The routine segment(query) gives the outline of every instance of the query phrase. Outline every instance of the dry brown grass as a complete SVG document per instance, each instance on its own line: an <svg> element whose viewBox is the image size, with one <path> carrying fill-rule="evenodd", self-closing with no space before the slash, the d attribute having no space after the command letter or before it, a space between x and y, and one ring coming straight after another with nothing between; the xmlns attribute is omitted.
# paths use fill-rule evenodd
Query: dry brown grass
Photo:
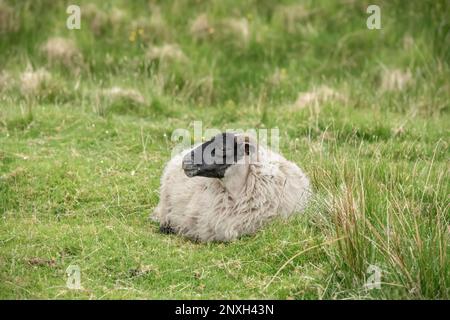
<svg viewBox="0 0 450 320"><path fill-rule="evenodd" d="M115 8L112 8L110 13L109 16L109 20L113 26L115 26L122 23L126 18L126 12L118 8L114 7Z"/></svg>
<svg viewBox="0 0 450 320"><path fill-rule="evenodd" d="M208 38L212 36L215 31L215 30L208 17L206 13L203 13L199 15L191 22L190 27L190 34L197 40L203 40Z"/></svg>
<svg viewBox="0 0 450 320"><path fill-rule="evenodd" d="M403 48L406 50L412 50L415 44L414 39L411 35L407 34L409 35L405 35L403 39Z"/></svg>
<svg viewBox="0 0 450 320"><path fill-rule="evenodd" d="M73 70L80 67L82 65L83 57L80 51L73 40L60 37L54 37L48 39L40 48L40 50L46 57L50 65L55 65L60 64L68 68Z"/></svg>
<svg viewBox="0 0 450 320"><path fill-rule="evenodd" d="M101 95L102 96L112 101L126 100L139 104L144 104L146 100L145 99L143 95L137 90L135 89L131 89L123 88L116 86L115 86L108 89L104 89L100 91Z"/></svg>
<svg viewBox="0 0 450 320"><path fill-rule="evenodd" d="M104 11L99 9L96 5L92 3L85 4L81 8L82 15L82 19L86 19L92 32L96 36L102 35L108 26L108 15Z"/></svg>
<svg viewBox="0 0 450 320"><path fill-rule="evenodd" d="M287 80L288 78L287 74L286 69L282 68L283 69L277 68L272 75L268 78L268 82L270 85L277 86L281 84Z"/></svg>
<svg viewBox="0 0 450 320"><path fill-rule="evenodd" d="M299 93L298 97L293 107L296 109L302 109L308 107L319 108L319 104L334 100L337 101L346 101L347 99L345 95L327 86L322 86L316 87L309 91Z"/></svg>
<svg viewBox="0 0 450 320"><path fill-rule="evenodd" d="M335 229L336 237L341 239L338 243L340 257L344 262L355 274L355 276L360 277L364 275L367 262L371 246L367 240L367 224L364 194L364 190L359 183L352 181L341 185L341 190L331 192L329 198L325 202L328 209L331 214Z"/></svg>
<svg viewBox="0 0 450 320"><path fill-rule="evenodd" d="M6 71L1 71L0 74L0 92L5 91L14 86L15 81L14 77L8 72Z"/></svg>
<svg viewBox="0 0 450 320"><path fill-rule="evenodd" d="M382 280L389 278L395 282L395 286L406 289L412 297L448 295L445 283L448 275L448 249L450 239L446 222L446 212L448 212L448 203L430 202L424 198L424 194L431 191L436 198L446 184L439 184L432 190L417 190L423 194L412 201L402 182L398 182L400 192L388 192L389 186L375 178L356 163L350 162L337 169L342 182L339 187L332 183L321 182L320 186L325 191L318 200L322 209L312 217L313 223L320 228L326 237L340 239L337 243L336 250L325 250L331 259L342 269L350 270L346 277L342 277L339 281L346 282L352 286L364 285L367 275L367 268L371 265L376 265L382 272ZM375 204L370 201L374 190L386 195ZM413 180L423 174L423 170L415 169L407 175ZM384 206L385 215L374 214L374 205ZM432 161L424 173L429 177L433 168ZM427 217L432 214L436 221L430 221ZM446 175L443 171L440 180ZM390 284L383 282L383 287ZM322 172L329 178L328 173ZM377 261L383 261L382 265ZM433 279L434 283L428 280Z"/></svg>
<svg viewBox="0 0 450 320"><path fill-rule="evenodd" d="M186 99L193 98L197 103L204 104L210 104L214 98L215 87L214 84L214 78L212 75L210 75L197 79L189 80L183 89L181 93Z"/></svg>
<svg viewBox="0 0 450 320"><path fill-rule="evenodd" d="M51 81L52 77L50 73L46 70L42 68L34 71L31 67L28 67L26 71L23 72L20 76L20 88L21 92L24 96L32 98L40 95L42 91L45 87Z"/></svg>
<svg viewBox="0 0 450 320"><path fill-rule="evenodd" d="M161 41L170 41L171 37L171 30L163 16L159 7L155 5L151 7L151 13L150 17L145 16L139 17L131 23L130 34L129 41L134 42L138 37L142 40L146 42Z"/></svg>
<svg viewBox="0 0 450 320"><path fill-rule="evenodd" d="M0 35L9 33L13 32L17 32L20 28L20 17L15 13L13 8L6 3L4 1L0 0Z"/></svg>
<svg viewBox="0 0 450 320"><path fill-rule="evenodd" d="M381 81L381 90L390 92L395 91L400 91L405 90L408 86L412 84L414 80L410 71L408 70L404 71L399 69L385 69L382 74Z"/></svg>
<svg viewBox="0 0 450 320"><path fill-rule="evenodd" d="M187 62L188 58L187 57L182 50L179 45L175 44L164 44L160 46L151 46L148 50L146 56L149 60L159 60L162 62Z"/></svg>
<svg viewBox="0 0 450 320"><path fill-rule="evenodd" d="M250 25L247 18L234 18L234 17L217 20L215 21L209 17L205 12L199 15L191 22L189 30L192 37L196 40L213 40L213 39L232 44L238 47L245 47L249 43L251 36Z"/></svg>
<svg viewBox="0 0 450 320"><path fill-rule="evenodd" d="M226 37L234 43L241 46L246 46L250 39L250 28L248 20L245 18L229 18L223 20L220 24L220 31L222 36Z"/></svg>
<svg viewBox="0 0 450 320"><path fill-rule="evenodd" d="M276 23L281 24L288 33L292 33L296 32L301 25L303 21L311 15L311 11L307 9L304 5L300 4L296 4L294 5L282 5L278 6L275 10L274 19Z"/></svg>

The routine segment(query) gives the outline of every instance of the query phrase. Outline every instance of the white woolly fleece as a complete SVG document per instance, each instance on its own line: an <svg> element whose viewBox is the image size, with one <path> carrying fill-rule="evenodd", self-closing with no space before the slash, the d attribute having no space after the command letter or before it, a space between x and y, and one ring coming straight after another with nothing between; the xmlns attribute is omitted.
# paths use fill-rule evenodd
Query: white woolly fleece
<svg viewBox="0 0 450 320"><path fill-rule="evenodd" d="M189 150L185 151L170 160L165 169L161 179L160 196L160 201L153 214L152 218L164 225L169 225L174 231L189 238L201 241L231 241L243 235L253 234L271 219L277 216L287 217L294 213L301 212L305 208L311 193L309 180L299 167L278 154L258 146L258 162L250 164L240 163L228 168L223 179L200 177L187 177L182 169L182 158Z"/></svg>

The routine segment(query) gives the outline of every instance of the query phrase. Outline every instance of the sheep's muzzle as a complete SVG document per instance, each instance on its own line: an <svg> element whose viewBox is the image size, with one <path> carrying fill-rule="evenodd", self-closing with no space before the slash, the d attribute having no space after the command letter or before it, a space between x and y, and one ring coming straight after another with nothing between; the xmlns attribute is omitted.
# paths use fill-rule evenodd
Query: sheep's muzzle
<svg viewBox="0 0 450 320"><path fill-rule="evenodd" d="M212 178L223 178L227 168L236 162L243 155L237 151L237 145L235 135L231 133L222 133L208 141L195 148L185 155L182 161L182 168L188 177L200 176Z"/></svg>
<svg viewBox="0 0 450 320"><path fill-rule="evenodd" d="M195 164L191 161L191 157L189 153L183 160L182 163L182 168L187 176L189 177L193 177L196 176L199 170Z"/></svg>

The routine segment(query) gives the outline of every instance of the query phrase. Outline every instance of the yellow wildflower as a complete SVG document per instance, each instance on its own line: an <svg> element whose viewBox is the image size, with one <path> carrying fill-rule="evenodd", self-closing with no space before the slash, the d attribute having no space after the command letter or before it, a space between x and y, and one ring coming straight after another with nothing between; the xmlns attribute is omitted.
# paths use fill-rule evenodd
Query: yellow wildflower
<svg viewBox="0 0 450 320"><path fill-rule="evenodd" d="M132 31L129 36L129 40L130 42L134 42L136 39L136 32L134 31Z"/></svg>

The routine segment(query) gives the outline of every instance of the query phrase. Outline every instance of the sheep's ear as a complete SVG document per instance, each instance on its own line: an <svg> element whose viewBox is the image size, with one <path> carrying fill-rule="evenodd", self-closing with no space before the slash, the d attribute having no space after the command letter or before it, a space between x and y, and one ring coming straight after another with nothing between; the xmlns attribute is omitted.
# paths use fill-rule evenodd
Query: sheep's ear
<svg viewBox="0 0 450 320"><path fill-rule="evenodd" d="M244 150L246 155L250 155L250 153L254 153L256 150L256 148L254 144L253 144L248 136L247 135L244 139Z"/></svg>
<svg viewBox="0 0 450 320"><path fill-rule="evenodd" d="M245 143L244 146L245 154L248 155L250 154L250 145L247 143Z"/></svg>

